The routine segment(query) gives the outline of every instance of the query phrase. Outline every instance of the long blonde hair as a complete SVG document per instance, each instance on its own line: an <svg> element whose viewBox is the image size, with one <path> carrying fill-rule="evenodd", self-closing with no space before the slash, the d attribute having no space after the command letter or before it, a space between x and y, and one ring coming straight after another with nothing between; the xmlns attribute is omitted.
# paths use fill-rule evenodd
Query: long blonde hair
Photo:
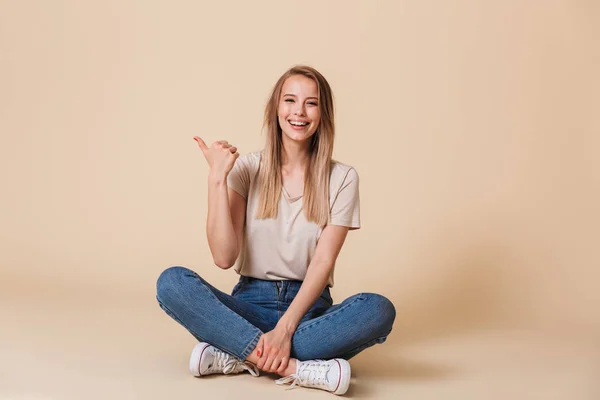
<svg viewBox="0 0 600 400"><path fill-rule="evenodd" d="M316 83L318 92L318 105L320 112L320 122L316 131L310 139L310 154L304 177L303 210L307 220L315 223L322 227L327 224L329 217L329 196L330 176L334 139L334 108L332 91L328 82L318 71L311 67L303 65L298 65L291 68L283 74L275 84L265 109L263 128L266 132L266 144L262 154L259 178L260 197L256 215L256 219L276 218L283 185L281 172L283 147L282 140L282 130L278 120L278 107L284 81L294 75L301 75L310 78Z"/></svg>

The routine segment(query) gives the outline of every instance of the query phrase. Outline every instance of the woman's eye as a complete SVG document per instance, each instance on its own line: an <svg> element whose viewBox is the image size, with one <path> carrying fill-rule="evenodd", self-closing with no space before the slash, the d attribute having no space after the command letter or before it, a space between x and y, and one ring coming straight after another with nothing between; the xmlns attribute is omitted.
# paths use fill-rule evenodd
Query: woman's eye
<svg viewBox="0 0 600 400"><path fill-rule="evenodd" d="M309 102L308 104L310 105L317 106L317 103L313 102Z"/></svg>
<svg viewBox="0 0 600 400"><path fill-rule="evenodd" d="M288 99L290 98L283 100L286 102L291 102L295 101L292 99Z"/></svg>

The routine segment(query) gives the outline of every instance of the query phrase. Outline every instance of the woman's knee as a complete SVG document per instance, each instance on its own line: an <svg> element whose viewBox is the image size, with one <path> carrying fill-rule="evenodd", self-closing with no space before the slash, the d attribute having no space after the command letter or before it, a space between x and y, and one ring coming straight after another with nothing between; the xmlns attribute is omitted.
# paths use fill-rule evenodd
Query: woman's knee
<svg viewBox="0 0 600 400"><path fill-rule="evenodd" d="M395 320L396 315L396 311L395 307L391 301L386 297L382 295L374 293L363 293L362 296L366 297L367 301L368 301L371 312L377 315L381 325L380 328L385 334L389 333L392 329L393 324Z"/></svg>
<svg viewBox="0 0 600 400"><path fill-rule="evenodd" d="M162 303L167 302L173 298L181 289L182 285L185 281L187 276L194 272L182 266L172 266L163 271L159 276L156 284L157 288L157 299Z"/></svg>

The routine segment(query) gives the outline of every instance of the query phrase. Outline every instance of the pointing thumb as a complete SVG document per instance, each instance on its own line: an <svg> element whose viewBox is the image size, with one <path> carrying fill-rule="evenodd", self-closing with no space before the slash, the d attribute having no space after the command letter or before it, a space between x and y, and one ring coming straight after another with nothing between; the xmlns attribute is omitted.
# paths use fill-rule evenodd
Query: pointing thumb
<svg viewBox="0 0 600 400"><path fill-rule="evenodd" d="M208 148L204 141L200 138L200 137L196 136L194 138L197 142L202 151L204 152L209 149Z"/></svg>

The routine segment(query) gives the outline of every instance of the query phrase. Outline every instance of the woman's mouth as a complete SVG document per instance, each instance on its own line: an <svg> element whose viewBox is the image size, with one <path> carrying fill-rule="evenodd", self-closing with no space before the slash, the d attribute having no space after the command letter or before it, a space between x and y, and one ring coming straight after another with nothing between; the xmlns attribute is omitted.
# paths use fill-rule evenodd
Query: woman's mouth
<svg viewBox="0 0 600 400"><path fill-rule="evenodd" d="M303 130L305 127L309 125L309 122L303 121L298 121L288 120L288 122L292 128L292 129L297 130Z"/></svg>

